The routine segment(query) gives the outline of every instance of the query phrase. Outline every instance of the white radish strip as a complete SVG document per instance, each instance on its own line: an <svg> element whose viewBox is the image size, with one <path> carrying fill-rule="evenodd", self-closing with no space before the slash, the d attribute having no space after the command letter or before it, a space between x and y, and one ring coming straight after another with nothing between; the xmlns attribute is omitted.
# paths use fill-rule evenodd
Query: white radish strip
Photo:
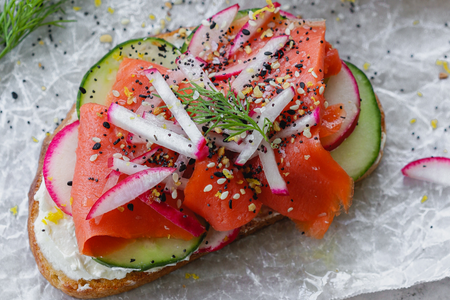
<svg viewBox="0 0 450 300"><path fill-rule="evenodd" d="M113 124L121 128L144 138L151 142L167 148L176 152L198 159L204 158L208 153L208 148L204 145L201 147L197 147L190 141L184 137L173 132L159 127L144 119L139 117L134 113L123 107L114 103L108 108L108 121Z"/></svg>
<svg viewBox="0 0 450 300"><path fill-rule="evenodd" d="M318 107L313 110L311 114L306 114L300 118L290 124L289 126L278 132L272 137L272 141L278 138L282 139L288 137L302 133L306 128L315 126L320 123L320 108Z"/></svg>
<svg viewBox="0 0 450 300"><path fill-rule="evenodd" d="M144 165L137 162L132 162L134 161L127 162L121 159L111 157L108 160L108 168L113 169L109 176L108 181L113 178L116 181L111 180L111 184L110 184L108 189L103 191L105 192L117 184L118 179L121 173L129 175L132 175L145 170L152 169L149 167ZM189 179L183 178L179 178L180 183L176 188L180 190L184 190L187 183ZM168 177L162 181L167 185L171 181L173 181L172 177Z"/></svg>
<svg viewBox="0 0 450 300"><path fill-rule="evenodd" d="M211 225L208 230L207 234L196 253L213 252L221 249L235 240L239 234L240 230L240 227L232 230L226 231L215 231Z"/></svg>
<svg viewBox="0 0 450 300"><path fill-rule="evenodd" d="M72 182L74 176L76 160L75 152L78 144L78 135L79 121L75 121L74 123L70 124L65 127L55 135L50 143L45 156L43 166L43 175L46 187L52 199L59 208L65 213L72 216L71 196Z"/></svg>
<svg viewBox="0 0 450 300"><path fill-rule="evenodd" d="M121 175L120 172L118 172L114 170L113 170L108 174L106 183L102 192L102 195L107 191L109 190L117 184L120 176Z"/></svg>
<svg viewBox="0 0 450 300"><path fill-rule="evenodd" d="M239 9L239 5L235 4L217 13L209 19L202 22L202 24L198 27L193 36L188 47L189 52L195 56L203 59L207 58L209 54L217 50L217 46L222 43L221 41L225 40L224 36L227 32Z"/></svg>
<svg viewBox="0 0 450 300"><path fill-rule="evenodd" d="M151 113L145 112L143 116L144 119L164 129L167 129L185 137L187 136L182 127L178 125L171 121L165 119L165 118L157 116Z"/></svg>
<svg viewBox="0 0 450 300"><path fill-rule="evenodd" d="M403 175L412 178L439 184L447 186L450 186L450 158L442 157L428 157L430 158L425 158L414 161L406 165L402 170Z"/></svg>
<svg viewBox="0 0 450 300"><path fill-rule="evenodd" d="M262 25L272 19L275 13L269 11L265 11L262 13L257 15L255 20L249 19L243 26L240 30L231 44L230 51L229 49L228 58L236 54L237 50L253 37L254 33L256 33L258 29L262 27ZM276 2L272 5L279 8L280 4Z"/></svg>
<svg viewBox="0 0 450 300"><path fill-rule="evenodd" d="M295 94L294 90L291 86L283 91L274 98L265 106L261 109L261 113L260 118L258 122L258 127L263 128L264 126L264 121L266 118L272 123L279 115L290 101L291 101ZM244 165L252 156L255 152L263 139L263 137L260 132L254 130L252 134L247 136L245 140L246 144L246 148L241 152L237 158L235 163L240 166Z"/></svg>
<svg viewBox="0 0 450 300"><path fill-rule="evenodd" d="M180 154L177 159L174 166L176 170L172 175L172 177L169 177L166 181L165 191L167 188L167 192L171 193L173 199L177 198L175 190L176 190L181 182L180 182L189 160L189 158L181 154Z"/></svg>
<svg viewBox="0 0 450 300"><path fill-rule="evenodd" d="M280 195L290 195L285 181L282 177L279 171L275 157L274 152L269 143L263 140L261 145L263 149L258 152L260 160L262 164L264 173L267 180L270 188L273 194Z"/></svg>
<svg viewBox="0 0 450 300"><path fill-rule="evenodd" d="M87 215L86 221L104 214L126 204L152 188L163 180L176 170L174 168L150 168L127 177L100 197L94 204Z"/></svg>
<svg viewBox="0 0 450 300"><path fill-rule="evenodd" d="M323 146L326 150L330 151L338 147L354 130L358 122L360 111L360 98L359 89L356 80L347 65L342 61L342 67L340 72L336 75L330 77L324 93L324 97L329 105L333 105L340 104L345 111L345 118L343 121L339 130L331 135L323 138L321 140Z"/></svg>
<svg viewBox="0 0 450 300"><path fill-rule="evenodd" d="M251 83L255 75L259 73L263 69L263 64L273 60L272 55L276 53L280 48L284 47L289 38L287 35L283 35L281 36L273 37L265 45L232 83L232 88L237 92L241 91L244 87L244 85Z"/></svg>
<svg viewBox="0 0 450 300"><path fill-rule="evenodd" d="M145 194L139 196L140 200L148 205L171 222L177 226L187 231L193 235L197 237L201 235L205 231L205 227L196 219L179 211L179 210L171 206L164 202L152 201L152 196L150 192L146 192Z"/></svg>
<svg viewBox="0 0 450 300"><path fill-rule="evenodd" d="M166 104L169 109L177 121L186 133L192 142L198 147L205 147L206 141L202 134L198 129L195 122L191 118L187 112L184 108L182 103L174 94L171 89L157 69L150 69L144 71L146 75L155 88L159 95Z"/></svg>
<svg viewBox="0 0 450 300"><path fill-rule="evenodd" d="M194 56L188 51L180 56L176 61L177 66L181 70L188 80L200 85L204 84L204 88L211 90L217 91L214 85L210 80L203 69L206 65L206 63L201 61Z"/></svg>

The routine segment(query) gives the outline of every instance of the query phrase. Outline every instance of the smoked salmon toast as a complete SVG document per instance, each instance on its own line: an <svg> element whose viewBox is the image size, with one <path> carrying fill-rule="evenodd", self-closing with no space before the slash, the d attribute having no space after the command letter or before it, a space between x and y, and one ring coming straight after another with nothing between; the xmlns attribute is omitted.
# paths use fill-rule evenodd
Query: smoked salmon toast
<svg viewBox="0 0 450 300"><path fill-rule="evenodd" d="M326 20L304 20L280 9L280 4L269 1L267 7L243 11L236 4L214 15L195 28L179 30L170 34L127 41L114 48L87 72L80 85L77 102L54 134L43 142L38 172L29 192L30 205L28 226L30 246L42 274L54 286L69 295L80 298L97 298L124 292L159 278L202 256L285 218L291 219L302 233L313 238L326 238L326 233L335 216L351 208L355 181L367 176L380 161L385 140L384 115L367 77L355 66L340 59L339 54L325 39Z"/></svg>

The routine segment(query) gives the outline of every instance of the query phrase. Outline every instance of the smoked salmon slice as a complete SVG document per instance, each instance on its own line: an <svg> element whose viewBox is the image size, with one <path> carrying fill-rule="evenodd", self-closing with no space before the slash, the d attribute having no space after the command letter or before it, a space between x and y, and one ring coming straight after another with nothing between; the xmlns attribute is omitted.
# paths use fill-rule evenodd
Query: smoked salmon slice
<svg viewBox="0 0 450 300"><path fill-rule="evenodd" d="M137 238L148 237L164 237L188 240L192 239L193 235L169 221L140 200L133 200L123 207L109 212L98 218L87 221L86 217L95 201L102 195L107 176L111 171L108 167L108 159L118 152L130 158L136 157L148 151L144 145L128 146L122 137L123 131L106 121L107 107L91 103L86 103L81 108L81 112L78 147L76 152L77 158L71 196L73 200L72 204L76 235L80 253L91 256L98 256L114 250ZM179 192L176 200L171 197L164 197L164 184L155 187L157 195L163 197L168 204L177 208L177 200L183 201L183 194ZM167 160L177 160L174 155L162 153L158 155ZM185 214L196 217L188 208L180 206Z"/></svg>

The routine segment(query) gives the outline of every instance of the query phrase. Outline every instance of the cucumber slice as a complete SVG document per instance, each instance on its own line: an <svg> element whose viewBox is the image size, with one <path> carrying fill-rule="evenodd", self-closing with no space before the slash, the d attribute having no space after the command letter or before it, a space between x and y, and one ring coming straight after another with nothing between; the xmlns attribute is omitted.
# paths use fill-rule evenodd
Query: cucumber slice
<svg viewBox="0 0 450 300"><path fill-rule="evenodd" d="M160 38L147 37L145 38L130 40L118 45L97 62L95 65L90 68L83 78L81 82L77 97L77 112L79 117L79 111L82 104L92 102L100 104L105 104L106 96L111 89L116 79L116 75L123 57L146 60L163 66L167 68L175 68L175 60L178 55L178 50L175 46Z"/></svg>
<svg viewBox="0 0 450 300"><path fill-rule="evenodd" d="M115 267L130 268L142 271L147 270L151 268L164 266L168 264L176 263L184 259L198 248L206 235L206 232L202 235L194 238L192 240L186 241L178 239L158 238L147 238L137 239L123 248L113 253L106 256L94 258L94 260L103 265L110 267Z"/></svg>
<svg viewBox="0 0 450 300"><path fill-rule="evenodd" d="M331 152L331 155L348 174L355 181L362 177L371 167L377 160L381 148L382 138L382 117L371 83L364 73L351 63L345 62L356 79L360 94L361 102L361 110L357 126L353 132L341 145Z"/></svg>

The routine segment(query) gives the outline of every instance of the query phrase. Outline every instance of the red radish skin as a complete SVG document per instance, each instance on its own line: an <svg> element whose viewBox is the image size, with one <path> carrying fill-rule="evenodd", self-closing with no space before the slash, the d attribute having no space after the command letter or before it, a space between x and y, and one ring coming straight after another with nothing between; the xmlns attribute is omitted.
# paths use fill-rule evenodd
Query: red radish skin
<svg viewBox="0 0 450 300"><path fill-rule="evenodd" d="M214 228L210 227L205 238L199 248L196 252L197 253L212 252L217 251L221 249L235 240L239 234L240 230L240 227L232 230L226 231L216 231Z"/></svg>
<svg viewBox="0 0 450 300"><path fill-rule="evenodd" d="M424 181L430 182L447 186L450 186L450 159L445 157L429 157L427 158L423 158L409 163L401 170L404 176Z"/></svg>
<svg viewBox="0 0 450 300"><path fill-rule="evenodd" d="M78 143L78 133L79 121L75 121L65 127L54 136L49 146L44 159L43 168L43 175L46 187L51 197L57 206L66 214L72 216L71 195L72 186L67 183L72 181L75 169L76 157L75 153Z"/></svg>
<svg viewBox="0 0 450 300"><path fill-rule="evenodd" d="M94 204L87 215L86 221L104 214L117 208L133 200L162 181L176 170L175 168L164 168L150 168L129 176L120 182L101 196Z"/></svg>
<svg viewBox="0 0 450 300"><path fill-rule="evenodd" d="M220 42L220 36L227 32L239 9L239 5L235 4L219 12L207 20L210 24L206 25L202 24L199 26L194 34L188 47L189 52L193 55L198 57L204 60L210 53L214 52L213 47L213 42L218 45ZM211 26L215 24L212 30ZM208 48L206 51L203 49ZM207 34L209 37L208 39Z"/></svg>
<svg viewBox="0 0 450 300"><path fill-rule="evenodd" d="M280 10L279 12L281 16L283 16L289 19L295 20L299 19L296 16L291 13L290 13L286 11Z"/></svg>
<svg viewBox="0 0 450 300"><path fill-rule="evenodd" d="M357 83L352 73L345 63L341 60L342 66L341 70L337 75L330 77L325 91L324 96L329 105L342 104L344 111L345 109L346 116L339 130L331 135L325 137L321 139L322 145L326 150L330 151L336 148L352 133L356 126L358 121L360 110L360 97Z"/></svg>
<svg viewBox="0 0 450 300"><path fill-rule="evenodd" d="M199 236L205 232L205 227L195 218L188 215L184 214L175 208L171 206L164 202L158 202L154 200L150 191L149 191L139 196L140 200L148 205L156 211L174 224L183 229L187 231L196 237Z"/></svg>

